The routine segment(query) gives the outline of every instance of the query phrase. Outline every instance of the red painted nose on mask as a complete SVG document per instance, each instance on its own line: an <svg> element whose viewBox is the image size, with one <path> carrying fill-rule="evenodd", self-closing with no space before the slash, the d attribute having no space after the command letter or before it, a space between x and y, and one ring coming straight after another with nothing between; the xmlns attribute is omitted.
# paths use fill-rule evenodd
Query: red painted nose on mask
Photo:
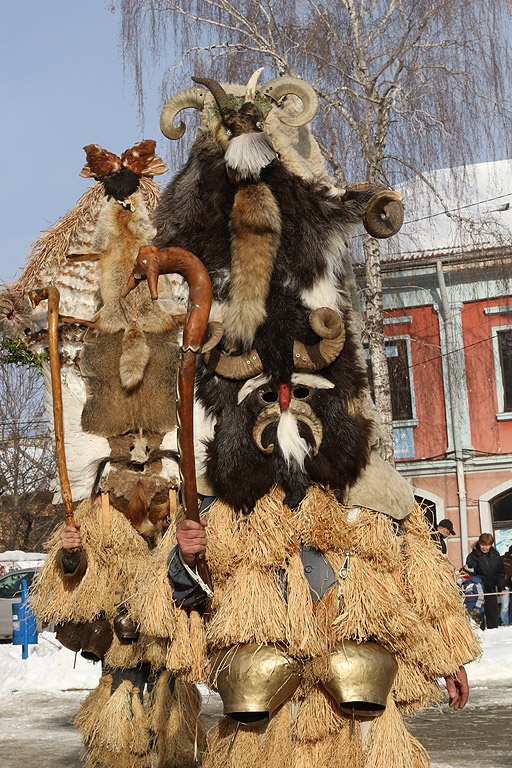
<svg viewBox="0 0 512 768"><path fill-rule="evenodd" d="M290 402L290 389L289 385L281 383L280 386L280 390L279 401L281 409L289 408Z"/></svg>

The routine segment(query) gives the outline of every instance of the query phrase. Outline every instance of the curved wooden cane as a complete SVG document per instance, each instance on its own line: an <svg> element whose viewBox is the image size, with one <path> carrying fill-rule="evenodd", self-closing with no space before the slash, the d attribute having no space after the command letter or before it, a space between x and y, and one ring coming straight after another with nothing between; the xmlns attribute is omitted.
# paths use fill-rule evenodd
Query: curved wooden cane
<svg viewBox="0 0 512 768"><path fill-rule="evenodd" d="M152 300L158 299L157 283L159 274L180 273L186 280L189 286L189 308L185 321L178 378L178 397L177 404L179 463L181 482L181 499L187 519L199 522L199 515L195 466L193 418L195 372L196 357L200 349L207 325L212 299L212 291L209 277L202 262L189 251L179 248L168 248L160 251L154 246L142 246L127 285L122 294L123 299L143 279L147 279ZM199 575L211 590L212 586L211 579L204 555L198 557L197 567Z"/></svg>
<svg viewBox="0 0 512 768"><path fill-rule="evenodd" d="M52 401L54 420L54 428L58 469L67 525L75 527L72 498L66 463L64 440L62 393L58 345L58 327L60 294L56 287L52 286L32 291L29 296L33 309L43 300L48 299L48 319L49 353L52 393Z"/></svg>

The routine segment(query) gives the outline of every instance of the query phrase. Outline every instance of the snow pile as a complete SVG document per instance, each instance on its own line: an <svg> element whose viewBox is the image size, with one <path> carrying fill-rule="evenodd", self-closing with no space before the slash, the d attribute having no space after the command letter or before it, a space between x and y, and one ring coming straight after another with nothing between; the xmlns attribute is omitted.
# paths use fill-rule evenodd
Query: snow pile
<svg viewBox="0 0 512 768"><path fill-rule="evenodd" d="M476 630L482 643L482 658L466 666L470 686L494 683L498 685L512 685L512 626L505 626L484 631Z"/></svg>
<svg viewBox="0 0 512 768"><path fill-rule="evenodd" d="M38 644L29 646L29 658L22 660L22 645L0 645L0 697L17 691L32 692L56 692L74 690L88 690L96 687L101 673L101 665L83 659L78 653L75 667L75 653L65 648L55 639L55 634L48 632L41 632Z"/></svg>

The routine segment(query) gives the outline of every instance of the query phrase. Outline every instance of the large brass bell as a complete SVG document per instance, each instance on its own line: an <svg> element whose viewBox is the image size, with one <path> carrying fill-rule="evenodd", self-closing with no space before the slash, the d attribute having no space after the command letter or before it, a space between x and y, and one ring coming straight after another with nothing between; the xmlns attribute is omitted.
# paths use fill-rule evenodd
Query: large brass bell
<svg viewBox="0 0 512 768"><path fill-rule="evenodd" d="M223 702L225 714L245 725L258 725L268 722L274 712L293 695L300 682L303 666L301 662L288 656L281 647L273 645L263 645L252 643L235 646L221 651L212 659L212 685L218 690Z"/></svg>
<svg viewBox="0 0 512 768"><path fill-rule="evenodd" d="M345 641L340 646L338 651L329 656L327 673L321 684L336 701L344 712L348 714L367 715L374 716L379 714L385 709L387 698L391 690L398 666L394 658L387 650L372 642L358 643L354 641Z"/></svg>

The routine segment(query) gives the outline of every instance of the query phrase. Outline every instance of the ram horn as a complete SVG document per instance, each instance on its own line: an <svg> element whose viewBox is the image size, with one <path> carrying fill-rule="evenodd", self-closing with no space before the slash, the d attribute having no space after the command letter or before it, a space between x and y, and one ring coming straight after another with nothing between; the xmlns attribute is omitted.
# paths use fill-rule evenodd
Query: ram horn
<svg viewBox="0 0 512 768"><path fill-rule="evenodd" d="M387 189L378 192L370 198L364 209L362 218L365 229L371 236L380 239L384 239L390 237L398 232L403 224L404 214L404 208L402 202L403 196L393 190Z"/></svg>
<svg viewBox="0 0 512 768"><path fill-rule="evenodd" d="M160 118L160 127L163 134L168 138L172 140L176 140L182 137L186 129L185 123L181 122L177 128L174 124L174 121L179 112L187 108L195 108L202 111L206 94L203 89L194 88L191 88L180 91L169 99L164 106Z"/></svg>
<svg viewBox="0 0 512 768"><path fill-rule="evenodd" d="M204 360L209 369L218 375L228 379L245 380L254 377L263 371L263 366L260 358L255 349L245 355L229 356L215 348L204 354Z"/></svg>
<svg viewBox="0 0 512 768"><path fill-rule="evenodd" d="M325 367L334 361L340 353L344 345L345 339L345 329L341 318L337 312L327 307L323 307L313 311L310 316L310 325L317 335L321 336L321 341L312 345L306 345L296 340L294 341L293 350L294 366L297 371L313 372Z"/></svg>
<svg viewBox="0 0 512 768"><path fill-rule="evenodd" d="M301 126L310 122L316 114L319 104L318 97L312 86L308 83L298 78L286 77L271 79L260 88L261 95L277 103L283 96L291 94L296 95L303 103L303 109L301 113L297 115L278 115L279 120L285 124L291 126Z"/></svg>
<svg viewBox="0 0 512 768"><path fill-rule="evenodd" d="M216 347L222 338L224 331L223 327L221 323L217 321L208 322L207 331L209 335L207 341L202 344L201 351L203 355L209 352Z"/></svg>
<svg viewBox="0 0 512 768"><path fill-rule="evenodd" d="M223 87L215 80L208 78L200 78L192 77L192 80L199 85L204 85L212 94L218 106L222 117L228 110L232 111L233 107L229 101L228 97Z"/></svg>
<svg viewBox="0 0 512 768"><path fill-rule="evenodd" d="M290 401L290 410L297 420L306 424L310 429L315 442L315 446L314 455L317 455L323 439L323 426L321 420L315 413L310 404L292 397Z"/></svg>
<svg viewBox="0 0 512 768"><path fill-rule="evenodd" d="M252 435L254 441L261 452L268 455L272 453L274 449L274 444L272 443L265 447L262 443L262 435L265 428L269 425L279 420L281 413L281 409L279 404L275 403L260 412L253 427Z"/></svg>

